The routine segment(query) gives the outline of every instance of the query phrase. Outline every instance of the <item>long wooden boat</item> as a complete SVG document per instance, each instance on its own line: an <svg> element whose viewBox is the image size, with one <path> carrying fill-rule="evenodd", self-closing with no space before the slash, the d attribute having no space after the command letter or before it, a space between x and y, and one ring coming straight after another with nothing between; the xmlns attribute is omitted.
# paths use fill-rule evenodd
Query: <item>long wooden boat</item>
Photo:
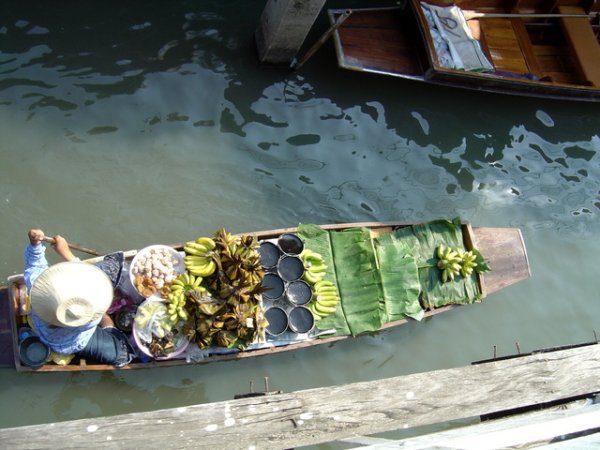
<svg viewBox="0 0 600 450"><path fill-rule="evenodd" d="M530 277L530 269L526 250L521 232L518 228L474 228L467 224L459 224L465 249L477 249L491 268L491 271L477 275L477 283L482 298L499 290ZM19 296L24 284L23 275L9 276L8 285L0 293L0 314L0 346L4 359L12 353L14 367L19 371L60 371L115 370L113 366L77 359L65 366L47 363L37 368L31 368L20 361L18 349L19 343L18 332L24 321L19 309ZM302 339L292 340L284 345L267 345L249 350L222 353L206 354L202 359L190 361L189 358L142 361L135 360L122 369L151 368L239 359L264 355L304 348L345 339L350 336L321 336L309 334ZM360 227L367 229L371 236L377 237L387 233L392 233L412 225L396 222L370 222L365 223L331 224L318 226L324 230L340 231ZM254 236L261 242L265 240L273 240L285 233L297 233L298 228L285 228L275 230L245 233ZM459 305L447 305L425 311L424 317L429 317L448 310ZM381 329L402 325L413 319L407 318L383 324ZM131 260L136 254L138 250L131 250L125 253L126 260ZM182 251L184 243L171 245L175 250ZM102 257L85 260L91 263L100 261Z"/></svg>
<svg viewBox="0 0 600 450"><path fill-rule="evenodd" d="M392 76L439 85L508 94L595 102L600 101L600 27L598 15L600 3L587 0L556 0L548 2L529 0L426 0L407 0L403 6L395 7L328 11L330 21L335 24L344 14L351 13L333 34L339 66L346 69ZM479 46L492 67L467 70L452 68L442 49L447 41L435 42L439 34L429 21L422 3L442 7L457 6L474 44ZM455 16L444 17L439 26L452 25L445 36L451 36L458 22Z"/></svg>

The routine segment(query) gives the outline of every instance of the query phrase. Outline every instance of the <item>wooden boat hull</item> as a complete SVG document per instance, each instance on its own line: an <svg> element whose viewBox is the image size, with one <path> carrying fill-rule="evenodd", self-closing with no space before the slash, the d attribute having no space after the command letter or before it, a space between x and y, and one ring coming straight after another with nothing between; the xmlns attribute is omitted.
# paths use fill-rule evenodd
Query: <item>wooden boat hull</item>
<svg viewBox="0 0 600 450"><path fill-rule="evenodd" d="M470 72L444 68L438 62L425 18L419 5L419 0L411 0L406 7L356 9L333 34L339 67L346 69L395 77L437 85L497 93L557 99L600 102L600 80L594 78L599 76L596 68L600 47L589 23L576 24L577 32L568 31L569 19L541 19L502 19L470 21L479 34L479 41L496 68L495 73ZM332 25L346 10L332 10L327 11ZM494 8L493 2L482 11L489 12L503 11L501 2ZM511 72L526 72L538 79L508 76ZM553 34L552 42L544 42L540 36L550 29ZM456 4L468 3L466 7L477 10L475 4L458 0ZM579 32L582 25L590 28L583 33ZM434 4L450 4L443 1L430 1ZM586 74L587 66L592 66ZM542 30L538 33L536 27Z"/></svg>
<svg viewBox="0 0 600 450"><path fill-rule="evenodd" d="M492 267L492 271L479 276L478 282L483 295L488 295L529 277L530 271L528 259L522 235L518 228L473 228L467 224L463 224L463 235L466 248L477 248ZM50 363L34 369L22 364L18 355L18 296L16 289L24 282L21 274L9 278L7 288L0 291L1 310L0 325L0 351L4 351L4 359L8 354L13 353L13 364L18 371L29 371L44 372L61 371L116 370L112 365L98 364L82 360L77 364L62 366ZM233 360L261 356L334 342L349 338L349 336L332 336L300 341L284 346L274 346L232 353L209 355L198 361L188 362L184 359L155 360L148 362L134 362L118 370L177 366L192 363L206 363ZM395 228L408 226L412 224L395 222L365 222L358 223L321 225L322 229L337 230L354 227L365 227L370 229L372 234L388 232ZM282 228L282 229L245 233L256 236L258 240L273 239L285 233L296 233L298 228ZM424 312L427 318L453 308L458 305L449 305ZM381 329L386 329L407 323L410 319L403 319L384 324ZM138 251L132 250L125 253L126 258L132 258ZM171 245L174 249L182 250L183 243ZM94 263L102 258L93 258L86 261Z"/></svg>

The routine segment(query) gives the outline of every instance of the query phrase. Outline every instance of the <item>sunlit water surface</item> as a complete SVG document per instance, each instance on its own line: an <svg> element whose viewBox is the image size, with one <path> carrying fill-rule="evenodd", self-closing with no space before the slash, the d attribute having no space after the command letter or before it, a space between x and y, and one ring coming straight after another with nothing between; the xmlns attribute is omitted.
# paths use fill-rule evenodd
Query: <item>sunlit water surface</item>
<svg viewBox="0 0 600 450"><path fill-rule="evenodd" d="M500 355L523 351L591 340L599 322L598 275L600 183L600 106L528 99L436 88L339 70L329 42L299 72L261 67L257 62L253 37L264 2L213 1L160 4L133 1L93 6L86 2L61 2L62 11L47 3L3 2L0 18L0 216L0 276L20 273L27 229L35 225L88 247L109 251L176 242L211 233L223 226L233 232L262 230L308 223L402 220L415 221L458 216L476 226L521 227L527 245L533 277L488 298L484 303L454 310L430 320L328 346L236 362L152 370L94 373L18 374L12 369L0 369L0 426L8 427L157 409L224 400L249 390L250 380L259 388L267 375L271 389L287 391L355 382L462 365L492 356L494 345ZM327 25L322 16L309 37L312 44Z"/></svg>

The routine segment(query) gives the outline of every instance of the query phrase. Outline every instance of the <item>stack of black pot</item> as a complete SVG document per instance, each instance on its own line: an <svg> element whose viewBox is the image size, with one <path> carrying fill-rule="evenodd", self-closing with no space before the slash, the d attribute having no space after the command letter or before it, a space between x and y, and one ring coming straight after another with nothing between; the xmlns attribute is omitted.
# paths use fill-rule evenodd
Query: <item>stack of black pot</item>
<svg viewBox="0 0 600 450"><path fill-rule="evenodd" d="M301 278L304 273L304 266L300 256L304 248L302 240L295 234L285 233L275 240L261 241L259 250L261 258L261 264L266 272L261 284L265 289L263 296L263 305L265 309L265 316L269 324L266 331L268 336L272 338L280 336L289 331L298 334L308 333L314 326L314 318L311 312L305 306L312 298L312 287Z"/></svg>

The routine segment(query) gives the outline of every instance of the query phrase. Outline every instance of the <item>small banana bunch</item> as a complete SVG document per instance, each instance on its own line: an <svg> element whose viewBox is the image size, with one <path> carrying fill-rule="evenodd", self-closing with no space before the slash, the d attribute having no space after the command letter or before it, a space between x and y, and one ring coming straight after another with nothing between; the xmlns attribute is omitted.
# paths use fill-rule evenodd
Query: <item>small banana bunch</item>
<svg viewBox="0 0 600 450"><path fill-rule="evenodd" d="M216 244L210 237L201 237L193 241L189 241L184 244L184 250L185 254L184 259L185 265L190 274L201 277L207 277L213 274L216 269L216 264L213 258L213 250Z"/></svg>
<svg viewBox="0 0 600 450"><path fill-rule="evenodd" d="M453 281L456 276L461 275L465 278L469 276L477 266L476 259L476 255L470 250L465 252L462 248L453 249L442 244L437 249L437 253L438 261L437 266L442 272L442 282Z"/></svg>
<svg viewBox="0 0 600 450"><path fill-rule="evenodd" d="M167 300L167 314L170 322L173 326L180 320L186 321L189 317L188 313L185 308L186 300L186 295L181 291L176 293L175 292L169 293Z"/></svg>
<svg viewBox="0 0 600 450"><path fill-rule="evenodd" d="M202 277L197 277L187 272L185 272L172 282L170 289L171 291L167 296L167 313L171 322L174 324L181 320L186 321L189 316L185 308L188 292L193 291L199 292L201 294L205 292L206 290L201 284L203 280Z"/></svg>
<svg viewBox="0 0 600 450"><path fill-rule="evenodd" d="M303 279L313 285L320 281L325 275L327 267L321 254L315 252L307 248L306 247L300 255L305 271L304 269Z"/></svg>
<svg viewBox="0 0 600 450"><path fill-rule="evenodd" d="M333 282L326 280L321 280L315 283L313 300L308 304L308 308L316 319L319 320L335 311L340 300L339 294L336 286Z"/></svg>
<svg viewBox="0 0 600 450"><path fill-rule="evenodd" d="M473 271L478 266L476 262L477 257L471 250L466 252L462 252L462 260L461 275L466 278L466 277L470 276Z"/></svg>

